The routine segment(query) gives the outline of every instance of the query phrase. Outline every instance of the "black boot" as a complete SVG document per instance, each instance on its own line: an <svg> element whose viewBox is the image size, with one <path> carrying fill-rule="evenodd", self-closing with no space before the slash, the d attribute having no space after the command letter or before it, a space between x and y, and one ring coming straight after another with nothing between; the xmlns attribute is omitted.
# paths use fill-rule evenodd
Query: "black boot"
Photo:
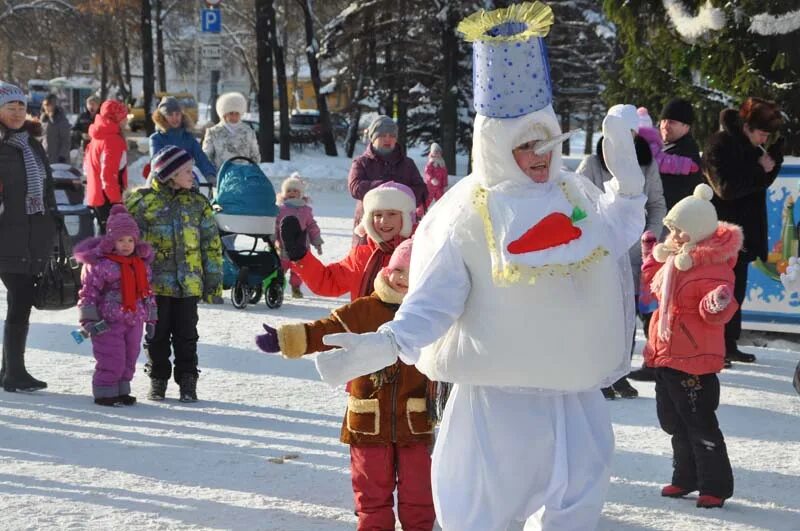
<svg viewBox="0 0 800 531"><path fill-rule="evenodd" d="M27 334L29 328L27 324L23 325L6 323L4 327L3 350L3 368L1 381L4 390L8 392L23 391L33 391L47 388L47 384L34 378L26 371L24 357Z"/></svg>
<svg viewBox="0 0 800 531"><path fill-rule="evenodd" d="M604 387L606 388L601 388L601 392L602 392L604 398L608 400L612 400L616 399L616 394L613 388L611 387Z"/></svg>
<svg viewBox="0 0 800 531"><path fill-rule="evenodd" d="M196 392L197 375L187 373L182 375L179 380L180 394L180 402L197 402L198 400Z"/></svg>
<svg viewBox="0 0 800 531"><path fill-rule="evenodd" d="M168 383L168 379L156 378L151 377L150 384L150 390L147 396L149 400L161 401L165 399L165 395Z"/></svg>
<svg viewBox="0 0 800 531"><path fill-rule="evenodd" d="M733 345L728 347L725 357L725 359L731 362L752 363L756 361L756 356L752 354L743 352L739 350L737 345Z"/></svg>
<svg viewBox="0 0 800 531"><path fill-rule="evenodd" d="M620 398L634 398L638 397L638 392L628 381L626 377L621 377L618 381L614 383L612 387L614 391L619 394Z"/></svg>

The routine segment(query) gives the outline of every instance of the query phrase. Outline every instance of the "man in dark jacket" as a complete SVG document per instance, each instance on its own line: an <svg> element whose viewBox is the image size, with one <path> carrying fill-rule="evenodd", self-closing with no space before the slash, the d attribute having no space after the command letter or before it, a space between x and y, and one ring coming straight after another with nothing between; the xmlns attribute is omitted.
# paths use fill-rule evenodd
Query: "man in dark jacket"
<svg viewBox="0 0 800 531"><path fill-rule="evenodd" d="M676 203L685 197L691 196L696 186L704 181L700 168L700 159L699 148L691 133L694 116L692 105L688 100L676 98L669 101L662 110L659 127L664 145L664 153L688 157L694 161L696 170L686 175L672 174L661 172L665 202L667 210L671 209Z"/></svg>
<svg viewBox="0 0 800 531"><path fill-rule="evenodd" d="M348 179L348 186L352 197L357 200L354 218L354 226L358 225L363 214L362 199L367 192L386 182L393 181L408 186L414 192L417 207L424 204L428 194L427 188L414 161L405 155L403 148L397 141L398 125L388 116L378 116L368 128L369 143L364 153L353 160ZM356 235L353 239L353 246L365 242L362 238Z"/></svg>
<svg viewBox="0 0 800 531"><path fill-rule="evenodd" d="M86 99L86 108L78 117L72 129L72 146L75 148L81 147L84 151L90 140L88 132L90 127L94 121L95 117L99 111L102 100L98 97L93 95Z"/></svg>
<svg viewBox="0 0 800 531"><path fill-rule="evenodd" d="M765 148L771 134L776 133L782 122L780 111L774 103L756 98L748 98L739 110L726 108L720 115L721 130L710 137L703 155L703 170L715 193L713 200L720 220L736 224L742 227L744 234L744 246L734 270L736 276L734 294L740 308L745 298L749 263L757 258L766 261L768 252L766 191L776 178L783 162L782 138ZM737 345L741 330L741 308L726 326L726 364L735 361L751 363L757 360L753 354L741 352Z"/></svg>
<svg viewBox="0 0 800 531"><path fill-rule="evenodd" d="M43 138L42 143L45 149L50 164L59 163L70 163L71 126L62 108L58 106L57 95L51 94L44 99L42 106L41 122L43 133Z"/></svg>

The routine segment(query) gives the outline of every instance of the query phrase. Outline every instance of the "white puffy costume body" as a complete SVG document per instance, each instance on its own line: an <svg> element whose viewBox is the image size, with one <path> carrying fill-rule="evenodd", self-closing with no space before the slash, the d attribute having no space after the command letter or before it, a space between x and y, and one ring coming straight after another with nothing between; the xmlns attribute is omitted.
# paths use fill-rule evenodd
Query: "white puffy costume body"
<svg viewBox="0 0 800 531"><path fill-rule="evenodd" d="M345 348L320 354L316 364L324 380L335 383L372 369L371 362L385 367L398 356L434 380L454 383L433 452L432 481L437 517L444 531L504 531L512 521L527 521L525 530L590 530L597 526L608 486L614 443L609 411L599 390L629 371L629 343L633 330L633 296L627 251L642 233L645 221L643 183L630 132L617 116L604 120L605 152L613 178L602 193L584 177L561 170L560 141L553 142L548 182L536 183L518 167L511 150L527 142L557 140L562 133L550 104L533 112L511 118L475 117L472 174L459 181L427 214L416 231L411 261L409 291L394 319L373 334L328 336L325 342Z"/></svg>

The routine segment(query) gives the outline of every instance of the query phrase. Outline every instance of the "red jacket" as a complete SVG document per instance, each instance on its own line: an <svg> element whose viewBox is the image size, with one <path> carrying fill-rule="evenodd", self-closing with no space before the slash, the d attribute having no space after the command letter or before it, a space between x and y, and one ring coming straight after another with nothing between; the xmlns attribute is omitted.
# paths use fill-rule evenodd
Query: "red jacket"
<svg viewBox="0 0 800 531"><path fill-rule="evenodd" d="M721 221L715 233L698 244L690 253L693 265L687 272L674 269L673 288L668 307L664 308L661 289L665 274L663 264L658 262L651 256L645 262L642 269L643 279L659 302L659 307L654 314L649 327L649 339L644 351L646 365L650 367L669 367L689 374L700 375L720 372L723 367L725 352L724 328L739 306L733 298L725 309L715 315L706 311L702 303L707 294L722 284L727 286L732 295L735 276L733 272L743 240L741 228ZM670 336L666 342L659 338L659 323L665 311L671 317Z"/></svg>
<svg viewBox="0 0 800 531"><path fill-rule="evenodd" d="M106 119L98 114L89 129L91 140L87 147L84 158L84 171L87 180L86 199L86 204L93 207L103 206L107 200L111 203L120 203L122 199L122 193L127 187L127 143L120 130L119 124Z"/></svg>
<svg viewBox="0 0 800 531"><path fill-rule="evenodd" d="M350 291L351 300L368 295L372 292L372 281L369 282L366 293L361 293L364 273L371 256L375 253L382 253L383 256L376 256L380 261L380 268L387 266L394 248L404 238L395 238L394 242L383 249L367 237L367 243L352 247L348 255L341 261L325 265L309 252L300 260L293 263L298 274L311 291L318 295L328 297L338 297Z"/></svg>

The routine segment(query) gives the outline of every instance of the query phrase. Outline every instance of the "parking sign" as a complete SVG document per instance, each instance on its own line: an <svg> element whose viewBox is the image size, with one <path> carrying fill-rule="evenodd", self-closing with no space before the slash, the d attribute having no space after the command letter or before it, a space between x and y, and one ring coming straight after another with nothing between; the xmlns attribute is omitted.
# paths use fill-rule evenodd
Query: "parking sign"
<svg viewBox="0 0 800 531"><path fill-rule="evenodd" d="M201 9L201 28L202 32L213 33L221 33L221 13L219 9Z"/></svg>

